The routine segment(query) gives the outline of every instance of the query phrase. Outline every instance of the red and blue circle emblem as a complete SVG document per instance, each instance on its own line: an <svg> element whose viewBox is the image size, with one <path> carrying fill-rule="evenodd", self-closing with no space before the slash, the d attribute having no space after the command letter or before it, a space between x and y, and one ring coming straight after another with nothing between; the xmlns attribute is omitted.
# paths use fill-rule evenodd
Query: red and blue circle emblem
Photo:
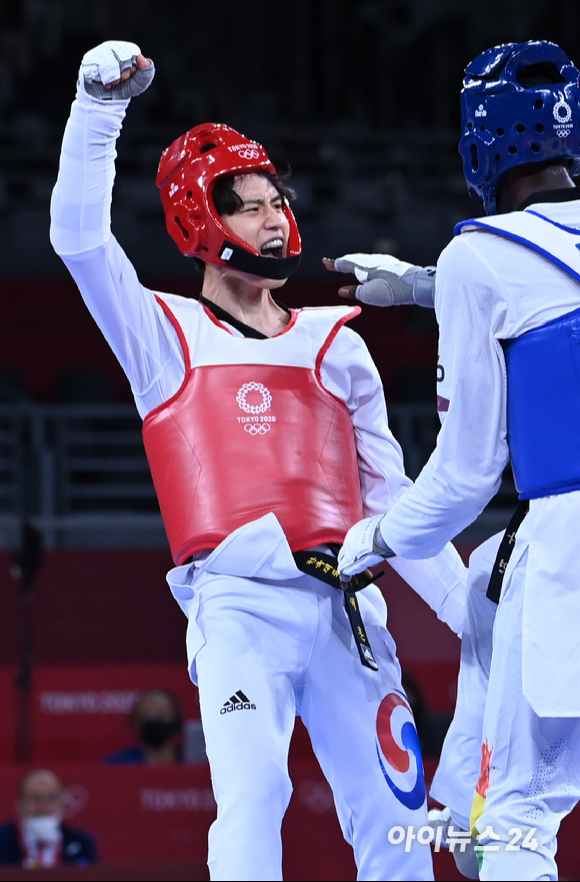
<svg viewBox="0 0 580 882"><path fill-rule="evenodd" d="M383 699L378 709L376 726L377 736L376 746L379 763L387 784L397 799L410 810L418 809L423 805L426 795L423 767L418 736L410 707L405 699L397 693L389 693Z"/></svg>

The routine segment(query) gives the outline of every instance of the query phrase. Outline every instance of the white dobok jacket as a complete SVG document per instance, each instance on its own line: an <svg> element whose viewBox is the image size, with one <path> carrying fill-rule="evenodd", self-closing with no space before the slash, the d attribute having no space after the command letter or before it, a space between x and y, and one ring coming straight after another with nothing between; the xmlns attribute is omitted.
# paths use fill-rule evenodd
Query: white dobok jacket
<svg viewBox="0 0 580 882"><path fill-rule="evenodd" d="M568 272L523 242L482 228L467 229L444 250L438 264L435 304L440 330L438 395L443 422L436 449L413 487L390 509L380 527L386 542L398 553L414 559L435 554L450 540L475 519L498 489L509 458L506 412L506 366L501 341L514 339L580 307L580 284ZM520 528L504 584L516 566L526 566L523 663L524 694L536 712L544 716L580 716L580 693L577 687L577 661L580 657L580 594L577 583L580 570L580 544L576 536L580 519L580 490L530 500L530 511ZM535 247L553 255L567 251L572 272L580 273L580 251L570 246L570 234L559 227L577 230L580 243L580 200L537 203L523 211L488 219L490 224L503 226L522 240L536 238ZM528 216L533 211L549 220L540 225Z"/></svg>
<svg viewBox="0 0 580 882"><path fill-rule="evenodd" d="M51 241L77 283L86 304L120 362L130 382L139 413L143 418L169 400L182 386L187 368L178 333L160 303L169 305L187 339L193 362L196 358L195 341L216 333L216 323L198 301L167 294L157 296L139 282L134 268L110 231L110 205L115 172L115 145L129 101L99 101L87 95L80 86L64 136L58 180L53 193ZM364 512L368 516L387 510L412 484L404 473L401 450L389 429L380 377L360 336L342 326L325 352L320 367L320 380L325 389L346 404L354 428ZM265 579L296 578L302 575L295 564L279 523L271 513L237 529L209 555L201 555L194 565L213 572L259 577ZM431 560L414 562L398 559L392 565L454 630L461 631L465 569L452 546L448 546ZM174 569L169 577L172 589L185 608L190 599L191 565ZM277 338L261 341L246 339L232 325L217 322L225 335L236 338L251 351L262 343L272 346ZM202 357L216 358L216 349L207 347ZM371 587L369 594L382 604L379 591ZM291 350L284 357L293 363Z"/></svg>

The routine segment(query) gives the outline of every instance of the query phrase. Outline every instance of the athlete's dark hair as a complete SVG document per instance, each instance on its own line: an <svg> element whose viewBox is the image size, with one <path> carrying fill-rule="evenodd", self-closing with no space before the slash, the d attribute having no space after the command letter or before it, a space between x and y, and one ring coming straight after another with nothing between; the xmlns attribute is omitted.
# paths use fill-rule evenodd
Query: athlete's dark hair
<svg viewBox="0 0 580 882"><path fill-rule="evenodd" d="M217 212L221 217L230 216L243 209L243 201L234 188L236 176L229 175L218 179L214 185L213 194L213 201ZM286 183L290 173L283 174L267 172L259 172L260 175L270 182L284 199L289 202L295 198L295 193Z"/></svg>

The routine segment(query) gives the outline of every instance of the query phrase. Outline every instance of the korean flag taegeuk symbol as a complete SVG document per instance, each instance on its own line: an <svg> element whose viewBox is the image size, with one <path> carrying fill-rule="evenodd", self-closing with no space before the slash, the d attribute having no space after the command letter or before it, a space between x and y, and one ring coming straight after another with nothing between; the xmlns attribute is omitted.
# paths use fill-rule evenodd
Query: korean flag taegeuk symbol
<svg viewBox="0 0 580 882"><path fill-rule="evenodd" d="M387 784L397 799L406 807L411 810L419 809L425 801L426 793L419 740L409 705L402 696L396 693L389 693L383 699L377 712L377 741L376 745L379 763Z"/></svg>

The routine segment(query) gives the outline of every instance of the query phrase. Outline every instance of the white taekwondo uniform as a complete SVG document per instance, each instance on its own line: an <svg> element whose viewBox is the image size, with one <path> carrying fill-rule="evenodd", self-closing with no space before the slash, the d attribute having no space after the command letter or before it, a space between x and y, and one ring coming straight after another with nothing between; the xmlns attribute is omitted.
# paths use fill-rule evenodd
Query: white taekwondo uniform
<svg viewBox="0 0 580 882"><path fill-rule="evenodd" d="M496 492L510 455L507 415L508 385L503 341L513 341L540 328L544 329L580 308L580 204L573 191L559 191L564 199L540 200L523 211L468 223L442 254L438 266L435 306L440 329L439 404L444 419L436 449L412 489L390 509L380 527L385 541L397 553L413 559L435 554L446 542L473 521ZM580 692L577 685L580 653L580 544L574 540L580 518L580 494L574 477L567 487L531 494L530 510L521 525L507 569L493 633L493 650L482 737L483 766L474 806L479 834L491 826L503 844L512 840L511 828L537 828L538 849L485 851L480 879L556 879L555 837L560 821L580 798ZM557 438L567 436L578 408L570 406L569 418L549 419L544 427ZM554 378L552 394L556 401L577 383L572 369L568 384ZM545 370L547 385L559 367L549 355L538 369ZM525 412L526 394L515 383L510 389ZM536 405L529 389L530 420ZM541 407L551 407L548 392ZM480 841L494 846L489 835Z"/></svg>
<svg viewBox="0 0 580 882"><path fill-rule="evenodd" d="M187 647L191 678L199 684L201 710L219 817L210 830L209 862L212 879L281 879L281 823L291 792L286 760L296 712L307 725L316 755L332 788L343 834L353 845L360 879L430 879L432 872L429 848L414 842L410 852L386 840L392 825L421 827L427 821L421 771L411 714L405 703L393 641L386 629L386 607L379 589L373 585L360 593L360 608L380 671L376 672L360 665L340 592L299 570L275 513L250 514L262 491L259 479L254 482L255 499L248 498L248 519L215 547L203 549L167 576L173 593L188 618ZM191 369L224 364L285 364L316 370L321 390L347 410L353 427L364 514L384 512L411 484L404 474L401 450L389 430L380 377L361 338L343 325L352 308L297 310L282 335L264 340L248 339L233 326L219 320L196 300L154 293L140 284L133 267L109 229L116 143L128 102L93 100L80 86L64 136L59 176L53 195L51 240L75 279L86 304L125 370L145 425L177 398ZM457 632L462 626L465 570L455 550L450 546L432 560L415 562L398 559L391 564ZM265 390L253 405L241 388L232 432L245 432L244 413L271 407ZM269 429L254 432L257 445Z"/></svg>

